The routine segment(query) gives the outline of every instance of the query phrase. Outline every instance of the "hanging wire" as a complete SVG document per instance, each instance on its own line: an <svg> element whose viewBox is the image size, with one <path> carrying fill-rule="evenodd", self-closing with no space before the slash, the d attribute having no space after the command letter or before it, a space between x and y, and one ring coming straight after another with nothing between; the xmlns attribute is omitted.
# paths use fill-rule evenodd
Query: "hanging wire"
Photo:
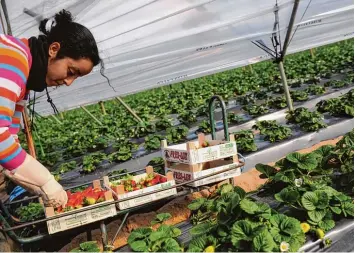
<svg viewBox="0 0 355 253"><path fill-rule="evenodd" d="M59 114L59 112L52 100L49 95L49 93L47 88L46 86L47 101L48 102L49 102L51 106L54 111L55 114Z"/></svg>
<svg viewBox="0 0 355 253"><path fill-rule="evenodd" d="M281 40L280 29L279 14L279 10L278 1L276 0L274 15L275 13L275 20L271 40L274 48L276 61L280 60L281 56L282 45Z"/></svg>
<svg viewBox="0 0 355 253"><path fill-rule="evenodd" d="M109 86L113 89L114 92L117 92L113 86L112 86L108 77L104 74L105 68L105 66L103 60L101 60L100 65L101 63L100 73L108 82Z"/></svg>

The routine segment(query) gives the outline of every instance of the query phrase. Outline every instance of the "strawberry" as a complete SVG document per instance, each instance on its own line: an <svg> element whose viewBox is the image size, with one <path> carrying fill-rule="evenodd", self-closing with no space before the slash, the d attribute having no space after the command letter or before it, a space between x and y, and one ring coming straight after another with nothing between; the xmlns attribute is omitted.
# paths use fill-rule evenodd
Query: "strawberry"
<svg viewBox="0 0 355 253"><path fill-rule="evenodd" d="M133 191L140 190L140 188L136 187L133 189Z"/></svg>
<svg viewBox="0 0 355 253"><path fill-rule="evenodd" d="M155 185L160 183L159 178L154 178L151 182L152 185Z"/></svg>
<svg viewBox="0 0 355 253"><path fill-rule="evenodd" d="M69 190L67 191L66 191L68 199L70 199L72 195L72 194Z"/></svg>
<svg viewBox="0 0 355 253"><path fill-rule="evenodd" d="M98 199L98 195L95 193L94 192L86 194L85 198L84 199L84 203L87 205L91 205L95 204L97 199Z"/></svg>
<svg viewBox="0 0 355 253"><path fill-rule="evenodd" d="M205 140L202 144L203 149L204 148L209 147L209 143L206 141Z"/></svg>
<svg viewBox="0 0 355 253"><path fill-rule="evenodd" d="M105 201L105 194L104 196L105 192L106 191L101 191L100 193L99 191L99 196L97 200L96 199L96 203L99 203Z"/></svg>
<svg viewBox="0 0 355 253"><path fill-rule="evenodd" d="M160 179L160 183L164 183L167 182L167 178L165 177L161 177Z"/></svg>
<svg viewBox="0 0 355 253"><path fill-rule="evenodd" d="M132 187L136 187L136 182L134 180L130 180L130 183Z"/></svg>

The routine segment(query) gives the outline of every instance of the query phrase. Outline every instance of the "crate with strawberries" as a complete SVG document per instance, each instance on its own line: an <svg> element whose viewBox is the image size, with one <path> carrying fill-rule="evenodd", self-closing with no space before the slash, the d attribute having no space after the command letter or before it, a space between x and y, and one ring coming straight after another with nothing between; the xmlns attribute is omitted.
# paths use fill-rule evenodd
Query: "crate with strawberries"
<svg viewBox="0 0 355 253"><path fill-rule="evenodd" d="M92 185L81 191L73 192L67 191L68 201L64 207L55 208L51 207L45 207L45 214L47 218L58 216L64 213L69 214L80 209L81 212L54 219L47 221L48 232L51 234L77 227L113 216L117 213L115 204L113 203L109 205L102 205L103 203L114 202L112 192L101 187L100 180L95 180Z"/></svg>
<svg viewBox="0 0 355 253"><path fill-rule="evenodd" d="M123 200L127 198L133 198L126 201L119 202L119 209L123 210L128 208L133 207L151 202L171 196L178 194L175 188L164 190L165 189L175 185L175 181L171 173L169 173L165 176L154 172L153 167L148 166L145 173L133 176L118 180L111 180L107 177L104 177L104 185L113 192L113 197L119 200ZM160 191L155 193L149 194L142 197L138 197L138 195L156 191ZM133 197L137 196L137 198Z"/></svg>

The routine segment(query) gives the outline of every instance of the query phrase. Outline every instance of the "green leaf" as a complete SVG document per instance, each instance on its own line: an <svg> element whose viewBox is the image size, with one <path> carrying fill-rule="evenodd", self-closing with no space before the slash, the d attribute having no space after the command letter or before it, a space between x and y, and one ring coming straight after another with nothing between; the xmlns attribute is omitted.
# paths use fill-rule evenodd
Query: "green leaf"
<svg viewBox="0 0 355 253"><path fill-rule="evenodd" d="M242 240L247 241L251 241L253 238L253 228L251 223L245 220L241 220L234 223L232 229L232 235L231 240L232 238L232 243L234 244L237 242Z"/></svg>
<svg viewBox="0 0 355 253"><path fill-rule="evenodd" d="M335 227L335 223L334 220L322 220L324 221L320 221L318 224L319 227L325 231L329 231L331 229Z"/></svg>
<svg viewBox="0 0 355 253"><path fill-rule="evenodd" d="M132 250L138 252L147 252L149 248L148 247L145 241L141 240L139 241L134 241L134 242L129 244Z"/></svg>
<svg viewBox="0 0 355 253"><path fill-rule="evenodd" d="M304 170L311 171L317 167L318 165L317 155L311 153L307 154L301 154L296 152L294 153L288 154L286 157L286 159L296 164L299 168Z"/></svg>
<svg viewBox="0 0 355 253"><path fill-rule="evenodd" d="M195 211L201 208L201 207L206 201L206 199L204 198L197 198L199 199L194 199L188 206L189 209L193 211Z"/></svg>
<svg viewBox="0 0 355 253"><path fill-rule="evenodd" d="M233 191L234 188L233 185L229 184L224 184L220 187L220 191L221 195L228 193Z"/></svg>
<svg viewBox="0 0 355 253"><path fill-rule="evenodd" d="M153 231L151 228L144 227L140 227L132 231L128 238L128 242L129 244L138 239L144 239L148 237Z"/></svg>
<svg viewBox="0 0 355 253"><path fill-rule="evenodd" d="M316 209L316 204L317 206L318 199L317 195L313 192L307 192L305 193L304 193L301 199L301 202L303 206L306 210L311 211Z"/></svg>
<svg viewBox="0 0 355 253"><path fill-rule="evenodd" d="M82 251L89 252L100 252L100 250L98 246L97 241L88 241L86 242L80 243L80 248Z"/></svg>
<svg viewBox="0 0 355 253"><path fill-rule="evenodd" d="M336 214L341 214L341 209L338 207L330 206L331 211Z"/></svg>
<svg viewBox="0 0 355 253"><path fill-rule="evenodd" d="M260 173L264 174L267 178L269 178L277 173L277 171L274 167L260 163L255 165L256 171L257 169Z"/></svg>
<svg viewBox="0 0 355 253"><path fill-rule="evenodd" d="M297 219L291 217L287 217L287 218L282 220L279 227L283 234L284 233L285 233L291 236L300 232L301 232L301 228L300 223Z"/></svg>
<svg viewBox="0 0 355 253"><path fill-rule="evenodd" d="M326 145L322 146L314 151L312 152L319 155L320 156L325 157L329 155L334 148L334 146L330 145Z"/></svg>
<svg viewBox="0 0 355 253"><path fill-rule="evenodd" d="M173 237L177 237L181 235L182 233L180 229L174 227L172 230L171 236Z"/></svg>
<svg viewBox="0 0 355 253"><path fill-rule="evenodd" d="M175 239L171 238L167 238L164 242L164 247L162 247L163 252L180 252L181 250L181 248L179 244Z"/></svg>
<svg viewBox="0 0 355 253"><path fill-rule="evenodd" d="M329 200L328 195L325 191L321 190L319 190L315 191L315 192L317 196L318 200L316 205L318 209L324 209L328 207L329 205Z"/></svg>
<svg viewBox="0 0 355 253"><path fill-rule="evenodd" d="M200 236L192 238L189 244L188 252L203 252L204 248L205 249L207 242L207 236L205 235L201 235L203 236Z"/></svg>
<svg viewBox="0 0 355 253"><path fill-rule="evenodd" d="M314 210L312 211L308 211L308 215L311 220L315 222L319 222L323 219L326 214L326 210Z"/></svg>
<svg viewBox="0 0 355 253"><path fill-rule="evenodd" d="M238 194L241 200L245 198L246 194L245 190L242 188L238 186L235 186L234 188L234 192Z"/></svg>
<svg viewBox="0 0 355 253"><path fill-rule="evenodd" d="M252 201L247 199L243 199L240 203L240 206L242 210L249 214L255 214L255 211L256 213L258 209L259 209L257 204L256 203Z"/></svg>
<svg viewBox="0 0 355 253"><path fill-rule="evenodd" d="M300 248L304 245L306 238L305 234L301 231L300 233L296 234L293 235L288 243L289 243L290 247L289 253L290 252L298 252Z"/></svg>
<svg viewBox="0 0 355 253"><path fill-rule="evenodd" d="M252 250L256 252L272 252L276 245L270 233L264 230L264 231L255 237L254 237L252 246Z"/></svg>
<svg viewBox="0 0 355 253"><path fill-rule="evenodd" d="M209 222L205 222L203 223L197 224L197 225L193 227L190 231L190 234L194 236L199 235L201 235L207 233L211 230L215 228L216 227Z"/></svg>
<svg viewBox="0 0 355 253"><path fill-rule="evenodd" d="M154 242L163 238L166 238L170 236L170 230L169 233L167 233L164 231L155 231L151 233L149 237L150 241Z"/></svg>
<svg viewBox="0 0 355 253"><path fill-rule="evenodd" d="M75 248L69 251L70 252L82 252L80 248L78 247L76 248Z"/></svg>
<svg viewBox="0 0 355 253"><path fill-rule="evenodd" d="M285 171L280 171L275 175L274 179L276 182L281 181L286 183L290 183L294 182L295 178L296 178L294 174L293 170L287 170Z"/></svg>
<svg viewBox="0 0 355 253"><path fill-rule="evenodd" d="M354 203L350 202L346 202L345 204L344 202L344 209L346 213L347 214L353 217L354 215Z"/></svg>
<svg viewBox="0 0 355 253"><path fill-rule="evenodd" d="M171 214L167 213L161 213L156 216L156 217L152 222L151 220L151 225L155 225L156 224L161 223L171 218L172 217Z"/></svg>
<svg viewBox="0 0 355 253"><path fill-rule="evenodd" d="M291 204L295 202L299 199L300 195L299 195L298 191L289 189L287 188L285 188L282 190L274 196L276 200L280 202L291 203Z"/></svg>

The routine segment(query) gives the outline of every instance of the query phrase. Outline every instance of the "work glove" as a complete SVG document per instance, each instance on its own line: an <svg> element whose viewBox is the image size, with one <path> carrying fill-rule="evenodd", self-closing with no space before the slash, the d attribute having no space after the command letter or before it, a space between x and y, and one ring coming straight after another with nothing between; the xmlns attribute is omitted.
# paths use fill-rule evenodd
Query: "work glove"
<svg viewBox="0 0 355 253"><path fill-rule="evenodd" d="M55 180L53 175L44 166L31 156L27 154L24 162L16 169L11 171L7 170L4 170L5 175L9 178L15 183L21 186L31 193L38 195L42 197L43 201L46 206L51 206L55 207L62 206L64 207L68 200L67 193L63 189L61 185Z"/></svg>

